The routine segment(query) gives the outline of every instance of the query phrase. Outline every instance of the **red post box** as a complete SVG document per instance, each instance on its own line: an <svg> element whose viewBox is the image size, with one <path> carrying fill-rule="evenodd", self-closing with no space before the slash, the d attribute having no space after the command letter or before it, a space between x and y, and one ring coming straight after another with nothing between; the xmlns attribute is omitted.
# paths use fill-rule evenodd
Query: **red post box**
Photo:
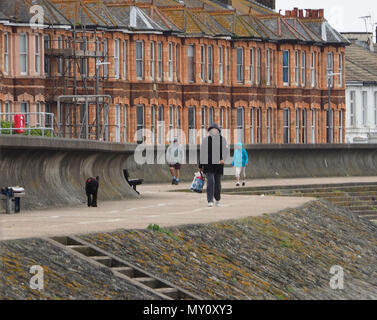
<svg viewBox="0 0 377 320"><path fill-rule="evenodd" d="M21 134L25 132L25 115L21 114L16 114L14 118L14 128L16 129L15 132Z"/></svg>

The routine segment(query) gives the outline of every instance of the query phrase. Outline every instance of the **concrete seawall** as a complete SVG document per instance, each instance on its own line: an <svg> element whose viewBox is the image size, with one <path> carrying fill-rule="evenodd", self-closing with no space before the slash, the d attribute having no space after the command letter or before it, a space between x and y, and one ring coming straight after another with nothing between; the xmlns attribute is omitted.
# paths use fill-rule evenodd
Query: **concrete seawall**
<svg viewBox="0 0 377 320"><path fill-rule="evenodd" d="M356 145L251 145L245 146L249 156L249 165L247 168L247 178L292 178L315 177L323 177L370 176L377 175L377 145L373 144L367 145L363 144ZM134 177L143 177L146 182L168 182L171 178L167 165L151 165L149 164L137 165L132 157L127 158L127 166ZM197 169L197 165L184 165L182 168L182 180L190 182L193 178L193 174ZM234 179L233 170L229 170L230 176L225 176L225 179ZM188 160L189 150L187 147L186 158ZM195 155L197 148L191 149ZM225 167L231 168L231 163ZM230 154L233 155L233 149Z"/></svg>
<svg viewBox="0 0 377 320"><path fill-rule="evenodd" d="M84 188L87 176L101 176L99 200L118 200L129 197L136 197L135 193L127 183L123 176L124 163L133 150L133 146L122 146L84 141L62 140L16 137L0 137L0 186L12 186L19 185L25 188L27 195L22 201L22 210L53 207L61 207L81 204L86 201Z"/></svg>
<svg viewBox="0 0 377 320"><path fill-rule="evenodd" d="M132 178L143 178L147 182L170 182L171 179L167 164L136 164L133 156L136 145L113 144L91 141L53 139L34 137L0 136L0 186L8 186L19 185L25 187L28 196L22 201L23 209L31 209L77 205L85 201L84 186L87 177L99 175L101 179L101 190L99 196L99 200L117 200L136 196L123 177L123 169L129 169ZM333 176L369 176L377 174L377 145L256 145L246 146L250 159L250 164L246 171L249 178L326 177ZM182 180L191 181L194 173L197 169L197 165L184 165L182 169ZM197 151L197 147L193 147L194 156ZM155 151L155 160L163 155L157 156Z"/></svg>

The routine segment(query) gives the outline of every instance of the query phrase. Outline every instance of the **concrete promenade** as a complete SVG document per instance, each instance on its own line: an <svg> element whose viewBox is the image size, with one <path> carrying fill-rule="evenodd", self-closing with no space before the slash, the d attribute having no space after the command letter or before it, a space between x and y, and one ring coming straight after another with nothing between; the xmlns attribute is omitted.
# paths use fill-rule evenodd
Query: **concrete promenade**
<svg viewBox="0 0 377 320"><path fill-rule="evenodd" d="M75 234L110 231L118 229L145 229L151 222L165 227L179 225L205 223L255 216L272 213L288 208L298 207L313 199L309 198L280 197L271 197L232 195L224 195L222 201L223 207L208 208L205 194L184 193L170 191L189 188L190 183L184 183L177 187L167 184L148 184L140 187L141 197L137 199L130 199L119 201L100 202L98 208L89 208L84 204L69 208L48 210L28 211L15 215L0 214L0 240ZM377 177L350 177L348 178L320 178L247 180L247 186L266 186L344 183L367 182L375 182ZM225 181L222 188L234 188L236 184L232 181Z"/></svg>

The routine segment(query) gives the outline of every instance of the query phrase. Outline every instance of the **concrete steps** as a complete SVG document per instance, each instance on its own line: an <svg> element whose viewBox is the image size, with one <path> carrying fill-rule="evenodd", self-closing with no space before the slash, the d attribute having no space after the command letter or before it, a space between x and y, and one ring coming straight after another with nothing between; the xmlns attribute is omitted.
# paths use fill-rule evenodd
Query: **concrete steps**
<svg viewBox="0 0 377 320"><path fill-rule="evenodd" d="M168 300L200 300L200 298L168 282L153 275L137 266L132 265L132 264L117 257L83 240L73 236L55 237L46 239L47 240L55 245L65 249L85 260L89 263L96 264L102 268L106 268L116 276L127 280L136 286L153 293L161 299Z"/></svg>
<svg viewBox="0 0 377 320"><path fill-rule="evenodd" d="M359 217L373 221L377 220L377 184L365 183L358 184L353 182L352 184L316 185L292 186L275 186L251 188L225 189L224 192L230 194L249 195L253 195L301 197L309 197L323 199L332 203L336 206L344 208L349 210Z"/></svg>

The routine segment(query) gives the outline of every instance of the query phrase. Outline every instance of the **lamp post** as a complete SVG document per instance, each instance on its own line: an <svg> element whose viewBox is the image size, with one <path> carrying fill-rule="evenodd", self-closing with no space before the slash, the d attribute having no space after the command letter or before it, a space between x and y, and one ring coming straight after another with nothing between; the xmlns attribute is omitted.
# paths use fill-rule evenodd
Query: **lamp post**
<svg viewBox="0 0 377 320"><path fill-rule="evenodd" d="M100 138L100 116L99 103L99 99L100 98L96 97L96 140L99 140ZM96 94L98 97L99 93L99 68L104 65L108 65L111 63L109 62L102 62L98 59L96 59Z"/></svg>
<svg viewBox="0 0 377 320"><path fill-rule="evenodd" d="M331 110L331 96L332 80L334 76L341 75L341 73L329 73L327 74L328 86L328 109L327 118L328 126L327 139L327 143L333 143L333 136L331 133L331 139L330 136L330 120L329 118L331 114L330 112ZM332 124L333 126L333 123Z"/></svg>

